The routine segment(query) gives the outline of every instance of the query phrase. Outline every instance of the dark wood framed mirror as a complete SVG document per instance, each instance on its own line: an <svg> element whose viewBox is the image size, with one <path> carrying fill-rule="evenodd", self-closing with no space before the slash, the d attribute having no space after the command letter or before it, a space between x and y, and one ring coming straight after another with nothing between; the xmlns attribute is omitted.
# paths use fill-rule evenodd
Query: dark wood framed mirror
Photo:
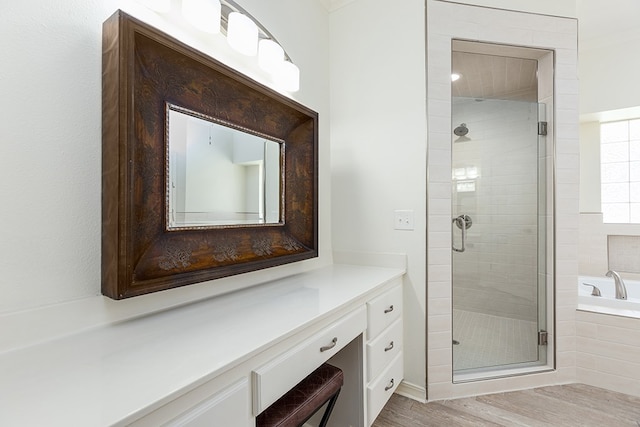
<svg viewBox="0 0 640 427"><path fill-rule="evenodd" d="M318 114L154 28L118 11L103 24L103 68L102 293L116 300L317 257L318 251ZM275 152L275 184L270 184L273 212L267 221L268 205L253 209L255 214L250 221L243 207L230 207L234 220L218 221L215 213L205 212L212 220L201 222L202 203L185 208L184 196L174 196L170 190L175 184L173 175L186 175L170 161L170 128L180 126L178 121L169 121L170 111L177 111L200 121L193 125L209 135L200 144L210 144L217 133L228 130L214 128L213 124L238 132L234 138L239 139L250 136L270 142L269 149ZM244 162L230 162L228 166L243 176L259 176L251 188L264 188L265 160L250 159ZM214 177L201 173L194 178L205 195L215 194L221 184L228 189L233 185L226 175ZM191 220L171 222L176 215L190 216ZM258 205L265 198L258 195ZM253 168L241 169L249 163Z"/></svg>

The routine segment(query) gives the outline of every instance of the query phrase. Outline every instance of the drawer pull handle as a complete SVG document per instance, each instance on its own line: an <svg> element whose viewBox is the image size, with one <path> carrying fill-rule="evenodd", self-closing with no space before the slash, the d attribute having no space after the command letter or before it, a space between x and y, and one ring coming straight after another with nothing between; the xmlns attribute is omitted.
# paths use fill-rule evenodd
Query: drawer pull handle
<svg viewBox="0 0 640 427"><path fill-rule="evenodd" d="M394 306L392 304L389 308L384 310L385 315L386 314L392 312L394 310Z"/></svg>
<svg viewBox="0 0 640 427"><path fill-rule="evenodd" d="M385 352L392 350L394 347L394 343L392 340L389 345L386 347L384 349Z"/></svg>
<svg viewBox="0 0 640 427"><path fill-rule="evenodd" d="M385 387L385 391L387 391L394 387L394 379L392 378L388 386Z"/></svg>
<svg viewBox="0 0 640 427"><path fill-rule="evenodd" d="M324 346L320 348L320 352L324 352L331 349L335 347L337 343L337 337L334 337L330 345Z"/></svg>

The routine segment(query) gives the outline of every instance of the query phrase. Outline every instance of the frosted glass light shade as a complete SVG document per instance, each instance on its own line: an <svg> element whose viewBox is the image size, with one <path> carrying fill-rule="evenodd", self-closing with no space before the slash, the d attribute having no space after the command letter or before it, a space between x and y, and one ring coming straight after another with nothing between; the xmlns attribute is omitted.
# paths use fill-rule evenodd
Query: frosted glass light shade
<svg viewBox="0 0 640 427"><path fill-rule="evenodd" d="M215 34L220 32L221 4L219 0L182 0L182 13L185 19L193 26L202 31Z"/></svg>
<svg viewBox="0 0 640 427"><path fill-rule="evenodd" d="M259 41L258 54L258 65L264 70L271 73L275 73L277 71L284 61L284 50L279 44L269 39L263 39Z"/></svg>
<svg viewBox="0 0 640 427"><path fill-rule="evenodd" d="M258 44L258 27L250 18L238 12L231 12L228 17L227 40L230 46L238 52L248 56L254 56L257 54Z"/></svg>
<svg viewBox="0 0 640 427"><path fill-rule="evenodd" d="M157 12L162 13L168 13L171 8L171 0L139 0L139 2L148 8Z"/></svg>
<svg viewBox="0 0 640 427"><path fill-rule="evenodd" d="M300 72L298 67L293 63L288 61L284 61L280 66L274 75L274 79L277 85L283 89L289 92L296 92L299 90L300 76Z"/></svg>

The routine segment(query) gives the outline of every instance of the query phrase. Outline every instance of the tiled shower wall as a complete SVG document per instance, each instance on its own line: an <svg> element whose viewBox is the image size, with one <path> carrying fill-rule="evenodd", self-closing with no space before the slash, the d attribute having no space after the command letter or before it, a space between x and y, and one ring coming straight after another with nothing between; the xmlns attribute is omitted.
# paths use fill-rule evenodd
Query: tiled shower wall
<svg viewBox="0 0 640 427"><path fill-rule="evenodd" d="M538 138L537 133L538 111L537 103L490 99L480 100L456 97L453 101L453 124L466 123L470 131L462 143L454 135L453 152L453 217L464 213L472 218L473 224L467 231L466 252L453 254L453 293L455 309L530 321L537 321L538 185L537 179L538 159ZM454 172L474 170L479 177L470 178ZM454 228L454 242L459 245L461 231Z"/></svg>
<svg viewBox="0 0 640 427"><path fill-rule="evenodd" d="M640 257L637 245L640 238L640 224L604 224L602 213L580 213L579 253L580 257L579 271L581 275L596 276L604 276L608 269L620 270L623 278L640 280ZM609 236L615 236L613 246L610 246Z"/></svg>
<svg viewBox="0 0 640 427"><path fill-rule="evenodd" d="M640 236L614 235L608 235L608 260L610 269L620 272L627 272L636 274L640 273Z"/></svg>

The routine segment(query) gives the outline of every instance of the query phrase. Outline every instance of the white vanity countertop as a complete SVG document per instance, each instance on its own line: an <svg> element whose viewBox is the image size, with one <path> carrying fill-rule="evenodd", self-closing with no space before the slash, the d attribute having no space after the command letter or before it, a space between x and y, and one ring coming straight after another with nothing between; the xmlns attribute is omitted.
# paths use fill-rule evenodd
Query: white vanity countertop
<svg viewBox="0 0 640 427"><path fill-rule="evenodd" d="M384 284L404 274L402 269L341 265L333 265L240 291L81 333L46 343L0 354L0 426L97 426L118 425L135 419L197 385L211 379L308 326L373 293Z"/></svg>

